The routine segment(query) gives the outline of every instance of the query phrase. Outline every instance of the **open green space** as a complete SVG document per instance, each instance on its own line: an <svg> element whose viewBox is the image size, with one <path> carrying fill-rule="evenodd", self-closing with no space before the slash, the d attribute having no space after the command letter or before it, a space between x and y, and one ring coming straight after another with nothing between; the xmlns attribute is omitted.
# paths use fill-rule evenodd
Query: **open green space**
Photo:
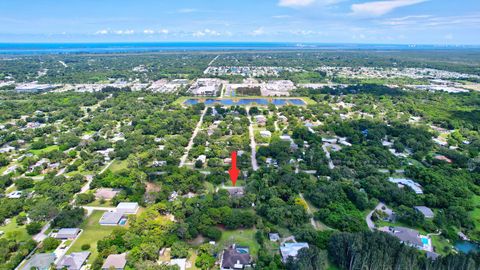
<svg viewBox="0 0 480 270"><path fill-rule="evenodd" d="M114 230L115 226L100 226L99 221L104 212L105 211L93 211L93 213L82 223L80 227L83 231L79 238L75 242L67 252L69 254L73 252L78 252L82 251L81 247L85 244L90 244L90 249L91 255L89 258L89 263L91 263L96 259L98 255L97 246L97 242L110 234Z"/></svg>
<svg viewBox="0 0 480 270"><path fill-rule="evenodd" d="M18 241L25 241L32 237L28 234L26 230L25 225L19 227L16 221L16 217L15 217L11 219L10 223L4 226L0 226L0 231L4 232L2 236L0 237L5 237L10 239L14 239Z"/></svg>
<svg viewBox="0 0 480 270"><path fill-rule="evenodd" d="M113 172L117 172L121 171L125 169L127 169L128 165L128 161L126 160L114 160L114 162L110 165L108 169Z"/></svg>
<svg viewBox="0 0 480 270"><path fill-rule="evenodd" d="M260 246L256 241L255 237L256 229L246 229L244 230L222 230L222 236L219 242L219 247L227 247L233 244L240 246L248 246L250 249L250 253L253 257L257 257Z"/></svg>
<svg viewBox="0 0 480 270"><path fill-rule="evenodd" d="M54 151L59 149L59 146L55 145L53 145L46 147L46 148L34 150L29 150L30 153L37 155L37 156L46 153L50 153L48 152Z"/></svg>

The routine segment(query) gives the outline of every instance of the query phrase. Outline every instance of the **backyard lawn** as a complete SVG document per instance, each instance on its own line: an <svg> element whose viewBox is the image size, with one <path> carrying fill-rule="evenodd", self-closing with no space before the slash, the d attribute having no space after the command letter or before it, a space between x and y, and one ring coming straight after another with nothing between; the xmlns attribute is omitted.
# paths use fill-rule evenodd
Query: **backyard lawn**
<svg viewBox="0 0 480 270"><path fill-rule="evenodd" d="M90 249L88 250L92 253L89 259L89 263L91 263L95 260L98 255L97 247L96 245L98 240L100 240L107 236L114 230L115 226L100 226L99 221L104 212L105 211L93 211L93 213L84 221L80 227L83 231L79 238L75 242L72 246L67 253L77 252L82 251L81 246L85 244L90 244Z"/></svg>
<svg viewBox="0 0 480 270"><path fill-rule="evenodd" d="M248 246L250 249L250 253L253 257L257 257L258 252L259 248L259 244L256 241L255 237L256 229L248 229L246 230L222 230L222 236L219 242L219 246L226 248L233 244L240 246Z"/></svg>
<svg viewBox="0 0 480 270"><path fill-rule="evenodd" d="M126 160L120 161L122 160L115 160L110 166L108 169L113 172L117 172L121 171L125 169L127 169L128 163L128 161Z"/></svg>
<svg viewBox="0 0 480 270"><path fill-rule="evenodd" d="M52 151L60 149L58 148L60 147L56 145L52 145L47 147L46 148L34 150L30 150L29 152L31 152L33 154L38 155L36 156L43 154L43 153L47 153Z"/></svg>
<svg viewBox="0 0 480 270"><path fill-rule="evenodd" d="M473 220L475 227L474 231L479 232L480 232L480 196L476 195L474 195L472 201L473 199L474 210L470 212L469 213L471 217ZM478 234L472 233L472 235L476 235ZM473 239L476 240L480 240L480 239Z"/></svg>
<svg viewBox="0 0 480 270"><path fill-rule="evenodd" d="M16 222L16 218L12 218L11 222L8 224L4 226L0 226L0 231L2 231L5 233L0 237L5 237L11 239L15 239L18 241L25 241L31 238L31 237L27 232L25 228L25 226L18 226Z"/></svg>

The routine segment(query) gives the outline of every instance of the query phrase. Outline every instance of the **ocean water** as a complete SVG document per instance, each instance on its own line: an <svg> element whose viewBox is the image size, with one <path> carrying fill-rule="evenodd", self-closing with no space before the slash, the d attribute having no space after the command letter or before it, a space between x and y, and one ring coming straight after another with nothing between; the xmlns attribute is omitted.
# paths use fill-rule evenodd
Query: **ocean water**
<svg viewBox="0 0 480 270"><path fill-rule="evenodd" d="M93 54L116 53L139 53L144 52L195 51L229 51L234 50L238 51L247 50L347 50L401 50L446 49L466 49L474 47L462 47L422 45L354 44L316 43L292 43L270 42L163 42L161 43L0 43L0 55L18 55L41 54L74 54L89 53Z"/></svg>

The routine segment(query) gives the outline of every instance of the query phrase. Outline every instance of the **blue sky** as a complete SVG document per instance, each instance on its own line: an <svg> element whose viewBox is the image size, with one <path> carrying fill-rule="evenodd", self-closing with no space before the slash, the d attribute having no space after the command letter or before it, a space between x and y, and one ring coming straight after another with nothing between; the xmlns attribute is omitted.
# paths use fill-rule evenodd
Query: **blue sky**
<svg viewBox="0 0 480 270"><path fill-rule="evenodd" d="M420 44L480 44L480 0L14 0L10 1L2 0L0 4L0 42L129 42L133 41L152 42L183 41L257 41L282 42L357 43Z"/></svg>

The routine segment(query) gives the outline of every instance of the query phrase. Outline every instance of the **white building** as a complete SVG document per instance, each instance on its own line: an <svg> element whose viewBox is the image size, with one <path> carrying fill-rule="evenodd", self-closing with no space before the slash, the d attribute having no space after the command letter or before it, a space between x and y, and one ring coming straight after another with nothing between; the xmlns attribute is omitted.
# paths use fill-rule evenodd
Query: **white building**
<svg viewBox="0 0 480 270"><path fill-rule="evenodd" d="M139 208L139 207L138 203L134 202L122 202L118 204L116 208L116 212L126 214L136 214Z"/></svg>

